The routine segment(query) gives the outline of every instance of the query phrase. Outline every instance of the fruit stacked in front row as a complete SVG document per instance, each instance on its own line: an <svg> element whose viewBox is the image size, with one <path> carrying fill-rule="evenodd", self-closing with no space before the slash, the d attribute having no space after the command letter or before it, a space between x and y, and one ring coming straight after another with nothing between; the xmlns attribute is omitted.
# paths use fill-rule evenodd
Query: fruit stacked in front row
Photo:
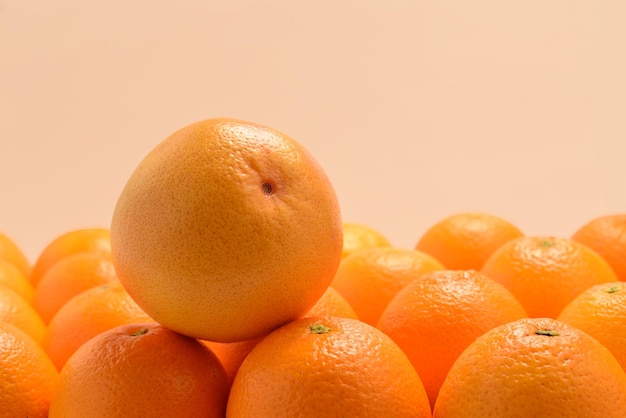
<svg viewBox="0 0 626 418"><path fill-rule="evenodd" d="M571 237L529 236L504 219L481 213L458 213L433 224L410 248L396 248L378 230L356 223L342 223L334 190L320 167L300 144L274 129L231 119L214 119L187 126L158 145L137 167L119 198L110 228L75 229L53 238L32 265L9 237L0 234L0 417L150 417L173 416L241 417L370 417L626 417L626 294L622 251L626 246L626 215L606 215L580 227Z"/></svg>

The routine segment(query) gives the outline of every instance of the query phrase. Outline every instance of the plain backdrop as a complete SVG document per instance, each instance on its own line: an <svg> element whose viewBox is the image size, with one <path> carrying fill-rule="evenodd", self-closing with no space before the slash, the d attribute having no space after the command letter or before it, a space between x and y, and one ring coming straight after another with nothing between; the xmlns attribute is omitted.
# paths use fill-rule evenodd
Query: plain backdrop
<svg viewBox="0 0 626 418"><path fill-rule="evenodd" d="M488 212L510 220L529 234L569 235L584 222L606 213L626 211L626 2L620 0L434 1L420 0L303 1L283 0L180 1L148 0L93 2L81 0L0 0L0 230L14 239L32 259L56 236L71 229L108 225L117 197L133 169L150 149L174 131L190 123L210 117L229 116L269 125L298 139L317 157L336 187L344 220L368 224L382 232L397 246L412 247L428 226L451 213L471 210Z"/></svg>

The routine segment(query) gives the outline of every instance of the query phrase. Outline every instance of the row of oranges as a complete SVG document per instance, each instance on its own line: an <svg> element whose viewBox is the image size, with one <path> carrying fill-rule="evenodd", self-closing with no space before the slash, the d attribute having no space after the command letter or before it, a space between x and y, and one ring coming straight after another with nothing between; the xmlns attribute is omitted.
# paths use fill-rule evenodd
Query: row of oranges
<svg viewBox="0 0 626 418"><path fill-rule="evenodd" d="M283 410L290 416L317 416L323 403L327 411L372 416L432 416L467 416L471 409L478 416L623 416L626 410L626 294L626 215L602 216L583 226L570 238L525 236L516 226L495 216L464 212L444 219L426 231L412 250L394 247L381 233L364 225L345 223L343 258L333 281L318 303L304 316L261 338L231 343L210 342L183 336L157 324L134 302L117 279L111 258L109 229L102 228L75 230L55 238L31 265L15 243L0 233L0 417L32 416L92 416L98 410L117 411L117 416L151 416L151 410L163 416L212 415L246 416L252 406L257 417ZM287 395L300 383L298 399ZM489 406L483 412L476 405Z"/></svg>

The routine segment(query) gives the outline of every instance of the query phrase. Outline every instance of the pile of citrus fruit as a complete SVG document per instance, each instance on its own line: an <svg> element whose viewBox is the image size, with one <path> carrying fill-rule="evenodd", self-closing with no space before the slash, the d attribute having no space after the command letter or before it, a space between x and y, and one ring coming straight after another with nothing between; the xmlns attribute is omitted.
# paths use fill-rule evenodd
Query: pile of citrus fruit
<svg viewBox="0 0 626 418"><path fill-rule="evenodd" d="M300 143L275 129L235 119L210 119L186 126L159 143L138 165L119 196L110 225L71 230L54 237L31 263L12 238L0 233L0 417L586 417L626 417L626 214L605 214L573 228L571 236L529 236L507 220L486 213L464 212L446 216L416 237L414 248L399 248L371 226L343 221L333 186L320 166Z"/></svg>

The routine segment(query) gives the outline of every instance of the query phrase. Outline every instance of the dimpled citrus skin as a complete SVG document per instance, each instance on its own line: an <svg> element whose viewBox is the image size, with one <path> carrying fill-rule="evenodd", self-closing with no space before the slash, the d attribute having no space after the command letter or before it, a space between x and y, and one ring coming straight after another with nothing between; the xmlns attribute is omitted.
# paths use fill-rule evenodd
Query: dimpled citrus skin
<svg viewBox="0 0 626 418"><path fill-rule="evenodd" d="M434 418L456 417L505 418L509 417L524 418L538 417L547 418L582 417L623 418L626 410L626 375L610 352L595 339L582 331L555 320L547 318L524 318L492 329L475 340L459 357L450 370L440 390L433 412Z"/></svg>
<svg viewBox="0 0 626 418"><path fill-rule="evenodd" d="M58 373L55 367L42 348L27 334L13 325L0 321L0 417L5 418L21 417L38 418L44 418L48 417L49 404L57 383Z"/></svg>
<svg viewBox="0 0 626 418"><path fill-rule="evenodd" d="M424 273L399 291L387 306L376 326L390 337L404 350L422 379L432 405L434 405L438 391L448 371L458 356L472 341L493 327L528 316L522 306L506 288L485 275L473 270L438 270Z"/></svg>
<svg viewBox="0 0 626 418"><path fill-rule="evenodd" d="M151 319L126 292L119 282L110 282L112 283L94 287L83 292L70 299L54 316L48 325L43 338L42 346L59 371L71 355L83 344L98 334L120 325L138 322L150 321Z"/></svg>
<svg viewBox="0 0 626 418"><path fill-rule="evenodd" d="M297 320L283 326L267 336L254 347L239 369L232 386L226 413L227 418L252 417L258 418L287 416L294 417L379 417L409 418L431 417L431 411L423 384L403 351L386 335L374 327L355 319L334 317L310 317Z"/></svg>
<svg viewBox="0 0 626 418"><path fill-rule="evenodd" d="M580 294L565 307L556 319L586 332L595 338L610 350L626 371L626 283L619 281L618 282L606 283L592 286Z"/></svg>
<svg viewBox="0 0 626 418"><path fill-rule="evenodd" d="M271 128L234 119L208 119L182 128L157 145L140 163L129 179L117 202L111 224L111 241L114 263L120 280L129 293L146 312L158 322L183 334L212 341L230 342L258 337L303 314L314 305L328 287L341 258L343 235L338 201L331 183L319 165L304 147L291 138Z"/></svg>
<svg viewBox="0 0 626 418"><path fill-rule="evenodd" d="M618 280L617 276L608 263L597 253L587 246L567 238L550 236L524 236L507 242L495 251L487 260L480 271L508 288L524 307L530 317L545 317L556 318L563 308L580 293L592 285L611 282Z"/></svg>
<svg viewBox="0 0 626 418"><path fill-rule="evenodd" d="M115 418L138 417L191 417L220 418L224 417L229 384L225 371L216 356L199 341L182 335L154 323L135 323L120 326L99 334L84 344L69 360L60 372L58 386L51 401L49 418L75 418L98 417Z"/></svg>
<svg viewBox="0 0 626 418"><path fill-rule="evenodd" d="M446 269L440 262L430 255L420 251L406 248L388 247L370 247L356 250L342 260L332 282L331 286L341 294L353 308L359 319L371 325L375 326L388 303L401 289L416 278L422 273L434 270L441 270Z"/></svg>

